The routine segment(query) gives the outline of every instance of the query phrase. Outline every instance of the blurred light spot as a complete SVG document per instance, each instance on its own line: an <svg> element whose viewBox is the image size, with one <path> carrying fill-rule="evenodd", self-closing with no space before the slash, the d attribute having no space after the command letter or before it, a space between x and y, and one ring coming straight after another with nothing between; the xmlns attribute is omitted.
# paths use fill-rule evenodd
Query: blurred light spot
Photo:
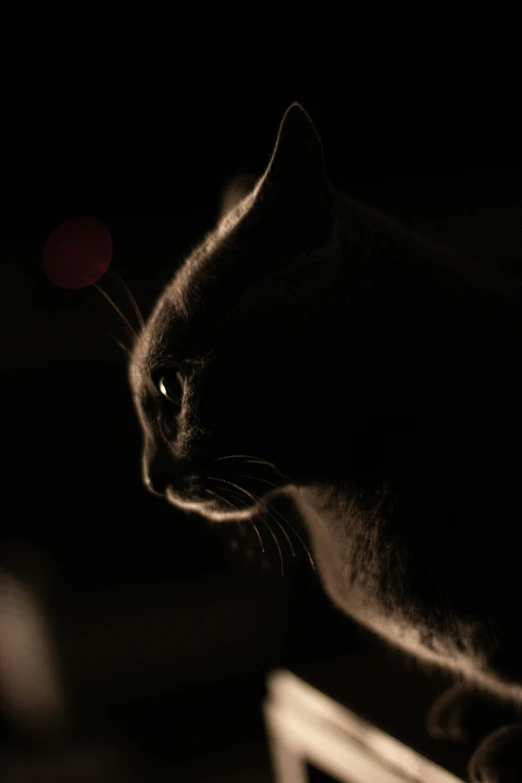
<svg viewBox="0 0 522 783"><path fill-rule="evenodd" d="M63 700L60 685L51 650L50 636L45 619L32 592L19 580L4 572L0 572L0 698L7 713L21 723L56 724L63 714Z"/></svg>
<svg viewBox="0 0 522 783"><path fill-rule="evenodd" d="M103 222L96 217L75 217L67 220L58 225L48 237L43 250L43 270L52 284L68 289L79 289L93 284L108 270L112 257L113 247L111 235Z"/></svg>

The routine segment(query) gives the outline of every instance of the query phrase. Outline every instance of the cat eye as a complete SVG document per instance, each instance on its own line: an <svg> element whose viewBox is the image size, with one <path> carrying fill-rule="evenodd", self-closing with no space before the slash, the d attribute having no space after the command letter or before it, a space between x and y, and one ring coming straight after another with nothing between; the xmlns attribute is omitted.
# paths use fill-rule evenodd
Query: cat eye
<svg viewBox="0 0 522 783"><path fill-rule="evenodd" d="M182 399L184 386L184 378L180 372L176 372L168 375L163 375L159 380L157 387L160 393L170 402L180 407Z"/></svg>

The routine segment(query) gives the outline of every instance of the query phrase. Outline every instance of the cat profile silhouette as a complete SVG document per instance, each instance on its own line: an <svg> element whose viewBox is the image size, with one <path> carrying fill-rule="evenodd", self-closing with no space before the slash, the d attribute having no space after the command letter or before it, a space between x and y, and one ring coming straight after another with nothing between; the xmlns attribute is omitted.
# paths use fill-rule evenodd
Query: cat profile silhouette
<svg viewBox="0 0 522 783"><path fill-rule="evenodd" d="M500 278L493 271L401 226L378 211L334 190L327 175L322 145L314 124L300 104L292 104L283 117L269 164L260 179L236 181L215 226L181 264L159 298L133 350L129 370L130 385L143 432L143 479L148 488L174 505L218 522L253 518L278 492L292 495L305 523L318 572L327 594L342 611L406 652L454 671L470 686L454 695L456 704L464 705L479 688L513 704L522 698L522 594L518 534L522 512L522 482L520 478L522 314L520 284ZM469 768L473 780L510 780L519 755L508 749L522 745L522 729L517 725L484 739ZM443 732L449 701L430 715L433 732ZM509 771L502 771L502 757L508 759Z"/></svg>

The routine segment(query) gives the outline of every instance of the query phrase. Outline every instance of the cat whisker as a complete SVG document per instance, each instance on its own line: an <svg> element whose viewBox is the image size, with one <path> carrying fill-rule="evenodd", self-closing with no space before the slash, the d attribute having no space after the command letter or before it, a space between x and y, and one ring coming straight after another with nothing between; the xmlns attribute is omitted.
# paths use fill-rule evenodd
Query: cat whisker
<svg viewBox="0 0 522 783"><path fill-rule="evenodd" d="M292 530L300 542L305 552L314 571L316 570L314 563L309 550L302 538L287 518L273 506L267 503L266 509L283 533L288 542L292 555L295 559L295 551L289 536L284 527L275 515L275 514L284 522L289 525ZM243 477L261 481L277 488L278 485L259 478L254 476L244 475Z"/></svg>
<svg viewBox="0 0 522 783"><path fill-rule="evenodd" d="M307 556L313 570L316 571L315 565L313 559L309 550L302 538L290 521L285 517L276 509L272 506L268 506L266 509L286 537L293 557L295 557L295 552L289 536L283 526L274 515L276 512L283 521L287 523L301 544ZM257 480L275 488L279 488L279 485L262 478L250 475L242 474L241 477L248 478L252 480ZM238 485L225 479L220 480L231 484L244 493L249 495L256 502L261 499L255 496ZM244 455L230 455L230 458L237 457L244 458ZM264 464L265 460L258 460ZM273 536L273 531L269 529ZM248 457L248 459L256 459ZM278 549L279 545L277 541Z"/></svg>
<svg viewBox="0 0 522 783"><path fill-rule="evenodd" d="M273 472L280 476L289 483L294 484L298 483L296 480L279 470L276 465L265 460L252 459L248 459L244 461L250 464L256 464L265 465L273 470Z"/></svg>
<svg viewBox="0 0 522 783"><path fill-rule="evenodd" d="M261 458L256 457L252 455L244 454L231 454L233 455L228 455L217 458L215 458L215 462L232 459L236 459L255 460L263 463L272 464Z"/></svg>
<svg viewBox="0 0 522 783"><path fill-rule="evenodd" d="M262 538L258 528L254 522L250 520L253 527L258 538L261 548L262 553L264 554L265 550ZM207 490L223 501L230 505L234 510L238 511L238 508L220 494L216 493L211 490ZM217 477L208 476L207 478L216 481L226 481L226 480L217 478ZM236 492L234 493L239 497L241 497L240 493ZM235 492L229 489L228 492ZM233 482L225 482L231 484ZM239 486L238 489L242 489Z"/></svg>
<svg viewBox="0 0 522 783"><path fill-rule="evenodd" d="M126 293L129 300L138 320L140 326L140 330L144 328L145 324L143 317L139 308L130 290L127 285L121 277L115 270L110 267L108 271L111 275L117 279L119 283L123 288Z"/></svg>
<svg viewBox="0 0 522 783"><path fill-rule="evenodd" d="M293 557L295 558L295 551L293 547L292 543L286 531L279 521L274 515L275 509L272 507L267 507L266 510L281 530L287 541ZM254 480L259 481L275 488L279 488L279 485L273 482L254 476L248 475L238 474L238 477L241 477ZM258 499L261 500L260 496Z"/></svg>
<svg viewBox="0 0 522 783"><path fill-rule="evenodd" d="M224 502L231 506L236 512L239 509L232 502L220 494L209 489L205 491L219 500Z"/></svg>
<svg viewBox="0 0 522 783"><path fill-rule="evenodd" d="M97 282L93 284L98 291L108 302L118 314L124 322L132 334L135 339L138 336L128 320L112 299L101 287Z"/></svg>
<svg viewBox="0 0 522 783"><path fill-rule="evenodd" d="M314 571L316 571L315 565L313 559L309 550L302 538L295 528L288 519L281 514L282 513L269 504L267 510L277 514L285 522L286 522L297 537L303 548ZM255 476L243 474L239 474L238 477L248 478L249 479L259 481L275 488L279 488L279 485L262 478ZM295 552L288 535L279 521L273 517L285 535L289 543L293 555L295 558Z"/></svg>
<svg viewBox="0 0 522 783"><path fill-rule="evenodd" d="M267 520L263 518L260 519L267 528L271 535L276 545L279 555L280 562L281 568L281 576L284 577L284 570L283 557L282 550L276 535L272 529L269 525Z"/></svg>
<svg viewBox="0 0 522 783"><path fill-rule="evenodd" d="M243 488L239 485L227 479L219 477L211 476L207 476L207 478L216 481L222 482L233 487L242 494L248 497L256 503L259 501L249 492Z"/></svg>
<svg viewBox="0 0 522 783"><path fill-rule="evenodd" d="M267 519L261 518L261 520L268 530L273 539L278 550L281 568L281 574L284 578L284 563L282 550L276 535L268 523ZM262 499L239 485L234 484L235 487L244 493L256 503ZM272 517L281 528L281 526L276 518L272 514ZM290 541L287 536L292 552L294 551Z"/></svg>
<svg viewBox="0 0 522 783"><path fill-rule="evenodd" d="M111 337L118 346L130 357L131 353L130 349L125 346L120 340L113 335L110 335Z"/></svg>
<svg viewBox="0 0 522 783"><path fill-rule="evenodd" d="M211 490L207 488L207 493L226 503L231 506L233 510L237 511L239 509L233 503L222 495ZM262 553L265 553L263 542L259 531L256 525L252 522L253 527L257 535L261 548ZM239 524L238 527L242 533L243 529Z"/></svg>
<svg viewBox="0 0 522 783"><path fill-rule="evenodd" d="M267 507L267 511L271 517L276 523L282 532L286 539L288 543L292 555L295 559L295 551L289 536L285 529L279 521L274 515L274 509Z"/></svg>
<svg viewBox="0 0 522 783"><path fill-rule="evenodd" d="M217 462L230 459L241 459L248 463L264 465L270 468L284 479L292 483L299 483L291 477L281 472L274 463L271 462L262 458L251 455L243 454L234 454L217 458L213 461Z"/></svg>
<svg viewBox="0 0 522 783"><path fill-rule="evenodd" d="M219 480L230 485L243 494L250 498L256 505L261 499L260 497L255 495L237 484L226 479L218 479L215 477L209 477L215 480ZM262 518L263 523L267 528L271 535L276 545L279 555L281 567L281 575L284 576L284 566L282 550L276 535L268 523L267 520ZM255 530L257 531L253 522Z"/></svg>
<svg viewBox="0 0 522 783"><path fill-rule="evenodd" d="M309 550L302 538L290 521L277 509L273 506L267 503L268 510L278 515L292 530L300 542L305 552L314 571L316 571L315 565L313 559ZM243 475L240 477L248 478L261 481L277 488L278 485L263 479L253 476L247 475ZM279 522L278 523L289 541L292 551L295 557L295 553L286 532Z"/></svg>
<svg viewBox="0 0 522 783"><path fill-rule="evenodd" d="M255 523L252 520L252 525L256 533L260 543L262 552L264 555L265 551L261 535Z"/></svg>
<svg viewBox="0 0 522 783"><path fill-rule="evenodd" d="M281 488L281 485L274 482L268 481L268 480L257 476L244 474L236 474L240 478L245 478L261 482L270 486L277 489Z"/></svg>
<svg viewBox="0 0 522 783"><path fill-rule="evenodd" d="M227 504L236 511L239 509L229 500L222 495L210 489L207 489L208 494L211 495ZM256 533L262 553L265 554L265 548L263 544L263 538L262 540L261 535L254 521L252 525ZM242 525L238 525L239 529L243 531Z"/></svg>
<svg viewBox="0 0 522 783"><path fill-rule="evenodd" d="M251 455L245 454L234 454L216 458L214 461L216 462L229 459L242 459L249 462L255 462L266 465L279 472L274 464L262 458Z"/></svg>
<svg viewBox="0 0 522 783"><path fill-rule="evenodd" d="M314 571L317 571L309 549L298 532L289 520L279 511L269 504L267 504L269 509L270 509L280 517L289 526L296 536L301 544L305 552ZM240 477L248 478L262 482L275 488L279 488L279 485L262 478L255 476L241 474Z"/></svg>
<svg viewBox="0 0 522 783"><path fill-rule="evenodd" d="M288 542L293 557L295 557L295 551L290 538L284 527L275 515L275 514L284 522L289 526L301 544L307 556L313 570L316 571L315 565L309 549L298 532L292 524L282 513L272 506L267 504L266 509L283 533ZM224 483L234 488L239 497L246 495L256 503L262 499L248 491L239 485L227 479L208 475L208 479ZM282 552L277 538L265 519L262 520L274 539L279 552L282 574L284 576ZM280 486L272 482L250 475L242 475L242 477L260 481L276 488ZM253 524L260 541L264 553L264 549L260 535L254 523ZM231 458L240 456L244 455L231 455ZM228 489L229 492L235 491Z"/></svg>
<svg viewBox="0 0 522 783"><path fill-rule="evenodd" d="M276 513L291 529L301 544L307 556L311 566L314 571L316 571L315 563L314 562L309 549L298 532L288 518L283 515L279 510L268 504L268 505L272 512Z"/></svg>
<svg viewBox="0 0 522 783"><path fill-rule="evenodd" d="M233 455L228 455L217 458L214 459L215 462L232 459L239 458L244 458L248 456L249 455L237 454L231 454Z"/></svg>

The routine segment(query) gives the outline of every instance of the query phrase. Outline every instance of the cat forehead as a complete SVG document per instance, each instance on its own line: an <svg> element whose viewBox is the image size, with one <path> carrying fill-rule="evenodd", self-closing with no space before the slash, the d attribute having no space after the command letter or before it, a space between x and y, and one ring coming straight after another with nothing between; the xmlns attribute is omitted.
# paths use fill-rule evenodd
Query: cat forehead
<svg viewBox="0 0 522 783"><path fill-rule="evenodd" d="M177 356L185 361L190 358L187 354L189 336L193 347L197 339L197 333L205 327L218 309L225 310L230 297L238 291L239 277L235 281L229 277L242 261L233 246L232 236L256 199L257 187L220 220L218 224L190 254L181 265L157 302L136 342L131 356L130 371L131 384L135 389L142 383L144 374L148 376L158 367L175 363ZM227 292L220 285L221 277L227 277ZM210 306L210 298L214 306Z"/></svg>
<svg viewBox="0 0 522 783"><path fill-rule="evenodd" d="M234 208L221 217L217 225L192 252L183 263L166 289L166 294L170 301L176 308L180 316L188 321L200 299L203 289L207 290L229 271L235 269L240 256L236 245L238 235L248 230L248 219L252 212L262 181L261 179L249 194L244 197Z"/></svg>

